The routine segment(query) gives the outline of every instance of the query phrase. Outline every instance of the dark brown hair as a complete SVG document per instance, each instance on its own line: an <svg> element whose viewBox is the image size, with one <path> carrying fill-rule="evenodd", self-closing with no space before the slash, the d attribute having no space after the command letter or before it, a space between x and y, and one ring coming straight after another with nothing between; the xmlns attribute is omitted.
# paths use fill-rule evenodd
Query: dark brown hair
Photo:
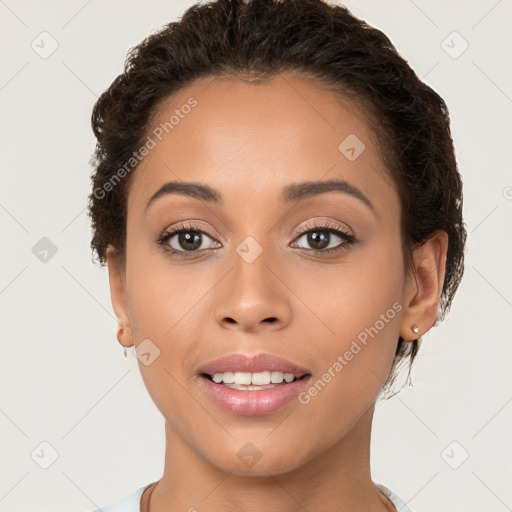
<svg viewBox="0 0 512 512"><path fill-rule="evenodd" d="M95 103L92 115L92 127L98 142L91 163L94 167L89 205L93 236L91 246L101 266L105 264L107 245L113 245L122 265L125 259L126 217L128 187L136 165L129 173L120 171L142 145L152 119L162 102L197 78L222 76L263 82L284 71L298 72L359 105L376 135L382 159L400 197L403 258L410 265L413 247L424 242L438 230L444 230L449 236L446 269L438 320L448 311L463 273L466 233L462 216L462 184L455 158L447 106L438 94L419 79L385 34L352 15L345 7L319 0L217 0L191 6L179 21L168 24L129 51L124 70ZM405 358L412 362L419 347L419 339L410 344L399 337L393 371ZM387 385L395 378L392 370Z"/></svg>

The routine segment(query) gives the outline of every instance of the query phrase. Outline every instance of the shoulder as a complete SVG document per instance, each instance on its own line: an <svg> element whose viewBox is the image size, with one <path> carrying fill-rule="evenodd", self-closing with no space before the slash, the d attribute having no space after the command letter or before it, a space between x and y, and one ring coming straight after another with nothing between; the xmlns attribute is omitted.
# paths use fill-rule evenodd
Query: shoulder
<svg viewBox="0 0 512 512"><path fill-rule="evenodd" d="M376 487L391 500L396 507L398 512L413 512L406 504L403 500L388 488L381 484L375 483Z"/></svg>
<svg viewBox="0 0 512 512"><path fill-rule="evenodd" d="M143 493L145 489L149 487L152 484L148 484L139 488L130 494L118 501L102 507L91 512L139 512L140 508L140 500Z"/></svg>

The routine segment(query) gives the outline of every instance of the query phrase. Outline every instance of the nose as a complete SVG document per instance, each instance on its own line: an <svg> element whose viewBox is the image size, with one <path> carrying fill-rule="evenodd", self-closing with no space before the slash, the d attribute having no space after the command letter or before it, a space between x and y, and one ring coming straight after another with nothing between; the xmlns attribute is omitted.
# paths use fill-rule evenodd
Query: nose
<svg viewBox="0 0 512 512"><path fill-rule="evenodd" d="M236 329L248 332L255 332L263 330L279 330L288 325L292 317L291 302L292 294L282 277L283 270L275 259L270 259L270 251L264 250L254 261L249 262L235 252L232 259L232 269L217 287L215 294L215 313L217 322L225 329Z"/></svg>

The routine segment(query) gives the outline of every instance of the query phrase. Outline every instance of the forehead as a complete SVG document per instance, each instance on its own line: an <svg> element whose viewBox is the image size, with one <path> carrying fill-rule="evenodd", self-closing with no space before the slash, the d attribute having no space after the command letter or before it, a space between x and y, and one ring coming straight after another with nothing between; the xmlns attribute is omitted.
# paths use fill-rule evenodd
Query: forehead
<svg viewBox="0 0 512 512"><path fill-rule="evenodd" d="M256 197L279 197L276 191L293 182L324 180L335 178L346 180L371 195L371 189L378 189L391 202L395 194L380 159L375 137L363 112L354 105L310 79L286 73L277 76L262 84L228 78L208 78L198 80L169 98L158 108L147 134L152 141L150 149L133 175L128 200L128 211L143 208L155 190L168 181L192 181L205 183L221 191L223 198L238 197L245 194L250 199Z"/></svg>

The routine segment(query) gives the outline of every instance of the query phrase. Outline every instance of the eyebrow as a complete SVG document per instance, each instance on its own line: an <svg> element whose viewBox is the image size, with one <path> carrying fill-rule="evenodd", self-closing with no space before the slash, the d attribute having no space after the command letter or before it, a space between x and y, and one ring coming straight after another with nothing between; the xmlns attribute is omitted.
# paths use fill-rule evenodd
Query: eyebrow
<svg viewBox="0 0 512 512"><path fill-rule="evenodd" d="M293 183L284 187L280 197L281 201L286 203L306 200L329 192L337 191L345 193L361 201L369 208L373 211L375 211L374 207L370 200L356 187L346 181L338 179L331 179L324 181L313 181L298 183ZM146 205L145 210L159 198L172 194L178 194L215 204L221 205L223 203L221 193L209 186L204 184L193 182L188 182L170 181L161 186L151 197Z"/></svg>

